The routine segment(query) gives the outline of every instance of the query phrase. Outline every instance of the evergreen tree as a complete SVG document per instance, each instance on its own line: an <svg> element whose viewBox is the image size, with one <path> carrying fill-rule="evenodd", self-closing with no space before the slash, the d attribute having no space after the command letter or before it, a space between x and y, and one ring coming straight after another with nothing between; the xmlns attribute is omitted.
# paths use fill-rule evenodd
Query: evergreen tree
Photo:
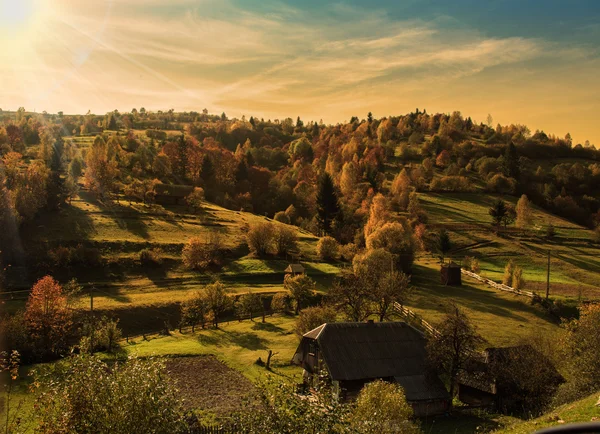
<svg viewBox="0 0 600 434"><path fill-rule="evenodd" d="M181 184L186 180L187 158L187 143L183 134L179 138L177 151L178 155L178 164L177 168L176 173L180 179Z"/></svg>
<svg viewBox="0 0 600 434"><path fill-rule="evenodd" d="M317 201L317 218L321 230L330 235L332 228L332 223L338 214L340 210L337 194L331 176L325 172L320 177L318 182Z"/></svg>
<svg viewBox="0 0 600 434"><path fill-rule="evenodd" d="M511 142L506 149L504 160L504 164L503 171L505 176L513 178L518 181L520 176L520 167L518 154L515 145Z"/></svg>
<svg viewBox="0 0 600 434"><path fill-rule="evenodd" d="M452 246L451 240L448 231L443 228L439 230L438 235L437 244L437 248L441 262L443 263L445 259L446 254L451 250Z"/></svg>

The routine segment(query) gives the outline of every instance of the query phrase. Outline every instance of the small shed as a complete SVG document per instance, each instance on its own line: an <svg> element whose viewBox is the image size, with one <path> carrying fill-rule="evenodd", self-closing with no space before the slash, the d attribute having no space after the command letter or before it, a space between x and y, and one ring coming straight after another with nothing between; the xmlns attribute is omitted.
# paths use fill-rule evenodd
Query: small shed
<svg viewBox="0 0 600 434"><path fill-rule="evenodd" d="M286 277L288 276L292 276L301 275L305 274L305 269L301 264L297 263L293 264L289 264L287 268L285 269L285 273Z"/></svg>
<svg viewBox="0 0 600 434"><path fill-rule="evenodd" d="M446 285L455 286L462 286L461 273L461 266L453 262L450 262L446 264L442 264L441 269L441 280L442 284Z"/></svg>
<svg viewBox="0 0 600 434"><path fill-rule="evenodd" d="M350 400L356 397L364 385L375 380L382 380L399 384L404 390L407 400L417 417L443 414L449 409L450 397L439 377L427 368L426 357L426 340L420 332L405 322L360 323L349 322L347 323L326 323L304 334L301 342L292 359L292 363L303 367L305 383L311 385L324 369L328 372L339 400Z"/></svg>

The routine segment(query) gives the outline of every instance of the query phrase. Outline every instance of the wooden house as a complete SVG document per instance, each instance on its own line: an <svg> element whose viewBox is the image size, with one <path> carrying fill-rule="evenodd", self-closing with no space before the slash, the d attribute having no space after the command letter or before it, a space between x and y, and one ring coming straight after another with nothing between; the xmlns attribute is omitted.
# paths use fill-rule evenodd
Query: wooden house
<svg viewBox="0 0 600 434"><path fill-rule="evenodd" d="M407 400L412 407L415 415L419 417L445 413L449 409L450 400L449 395L443 384L437 376L426 369L426 360L425 339L419 331L404 322L387 322L377 323L326 323L305 334L291 362L303 367L305 383L312 384L323 370L330 376L336 393L341 400L349 400L355 398L365 384L378 379L398 383L403 387Z"/></svg>
<svg viewBox="0 0 600 434"><path fill-rule="evenodd" d="M441 280L442 284L446 285L455 286L462 286L461 273L461 266L453 262L449 262L448 264L442 264L441 269Z"/></svg>
<svg viewBox="0 0 600 434"><path fill-rule="evenodd" d="M193 186L169 184L157 184L154 189L155 193L155 203L163 205L186 205L186 197L194 190Z"/></svg>
<svg viewBox="0 0 600 434"><path fill-rule="evenodd" d="M529 345L495 348L488 348L482 353L473 356L459 376L458 383L458 396L463 403L473 406L494 408L499 411L509 411L515 408L520 408L519 397L527 393L523 383L529 383L531 375L529 369L535 368L537 377L548 396L552 396L564 379L548 359ZM535 362L535 367L530 363L533 358Z"/></svg>

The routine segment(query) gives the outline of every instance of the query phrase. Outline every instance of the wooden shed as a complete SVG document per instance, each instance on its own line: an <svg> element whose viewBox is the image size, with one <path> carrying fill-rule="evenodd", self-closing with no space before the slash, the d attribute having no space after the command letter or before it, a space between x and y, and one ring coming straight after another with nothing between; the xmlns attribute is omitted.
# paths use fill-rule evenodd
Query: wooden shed
<svg viewBox="0 0 600 434"><path fill-rule="evenodd" d="M305 269L301 264L297 263L293 264L289 264L287 268L285 269L285 273L286 277L289 276L293 276L305 274Z"/></svg>
<svg viewBox="0 0 600 434"><path fill-rule="evenodd" d="M426 341L420 332L404 322L392 322L374 323L326 323L305 334L291 362L303 367L305 383L313 384L322 369L326 369L333 383L334 389L340 400L350 400L356 397L364 385L377 379L397 383L403 387L407 400L412 407L415 415L419 417L445 413L449 409L450 399L447 391L436 374L426 369Z"/></svg>
<svg viewBox="0 0 600 434"><path fill-rule="evenodd" d="M448 264L442 264L441 269L441 280L442 284L446 285L455 286L462 286L461 271L461 266L453 262L449 262Z"/></svg>

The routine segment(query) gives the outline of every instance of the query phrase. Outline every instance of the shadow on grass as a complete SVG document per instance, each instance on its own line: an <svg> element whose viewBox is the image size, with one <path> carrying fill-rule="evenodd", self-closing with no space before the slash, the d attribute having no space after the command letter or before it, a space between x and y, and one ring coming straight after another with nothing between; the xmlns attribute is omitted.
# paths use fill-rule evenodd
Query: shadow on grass
<svg viewBox="0 0 600 434"><path fill-rule="evenodd" d="M260 322L256 322L252 327L253 330L265 331L275 333L281 333L285 331L283 328L271 323L266 322L264 323Z"/></svg>
<svg viewBox="0 0 600 434"><path fill-rule="evenodd" d="M455 410L453 414L449 416L442 416L431 418L424 418L420 420L422 432L426 434L439 434L454 433L459 434L463 433L486 432L491 432L501 427L499 423L492 419L493 416L482 411L461 411Z"/></svg>
<svg viewBox="0 0 600 434"><path fill-rule="evenodd" d="M243 348L250 350L266 350L268 341L265 339L258 336L257 334L249 332L241 332L225 331L224 333L229 341L234 344Z"/></svg>

